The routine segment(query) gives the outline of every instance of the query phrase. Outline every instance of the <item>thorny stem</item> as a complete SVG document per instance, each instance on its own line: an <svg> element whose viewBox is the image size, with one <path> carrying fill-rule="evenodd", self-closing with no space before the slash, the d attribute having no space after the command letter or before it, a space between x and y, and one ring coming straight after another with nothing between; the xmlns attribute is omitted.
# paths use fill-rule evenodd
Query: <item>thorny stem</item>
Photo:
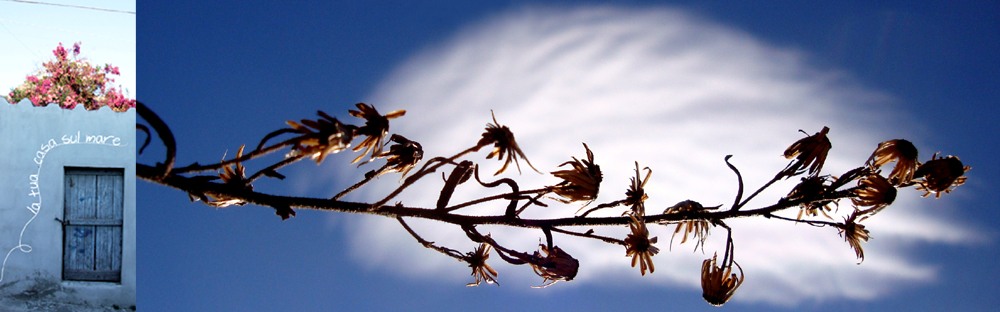
<svg viewBox="0 0 1000 312"><path fill-rule="evenodd" d="M465 259L463 255L459 252L455 250L449 248L437 246L432 243L434 242L427 241L422 238L404 221L402 217L397 216L396 218L398 221L411 236L412 236L422 245L427 248L432 249L449 256L457 259L460 261L464 261Z"/></svg>
<svg viewBox="0 0 1000 312"><path fill-rule="evenodd" d="M368 204L325 199L273 195L244 189L235 189L220 183L205 181L196 177L185 177L177 175L170 175L164 178L159 177L160 170L156 167L136 163L136 174L138 178L168 186L193 194L207 194L219 197L244 199L251 204L272 207L283 207L380 215L388 217L410 217L434 220L459 225L473 225L486 224L539 229L543 226L559 227L570 226L616 226L627 225L630 221L630 217L573 217L549 219L531 219L509 218L504 215L474 216L449 213L443 213L434 209L406 207L395 205L384 205L371 209L372 205ZM826 193L819 197L780 201L772 205L749 210L729 211L695 211L665 214L648 215L644 218L647 223L672 222L691 220L720 220L745 217L768 216L774 212L793 207L812 201L846 198L853 195L853 190L848 190Z"/></svg>
<svg viewBox="0 0 1000 312"><path fill-rule="evenodd" d="M738 210L745 205L752 199L761 192L768 187L779 180L784 174L780 173L773 178L741 202L738 205L734 206L732 210ZM742 192L739 193L742 194ZM741 186L742 188L742 183Z"/></svg>
<svg viewBox="0 0 1000 312"><path fill-rule="evenodd" d="M622 199L624 200L620 200L614 201L609 203L601 204L593 208L586 211L582 214L577 217L582 218L583 218L595 211L600 209L614 207L618 206L624 203L626 200Z"/></svg>
<svg viewBox="0 0 1000 312"><path fill-rule="evenodd" d="M541 193L547 192L549 188L541 188L543 189L528 190L524 191L507 193L486 197L481 198L463 203L455 205L450 207L444 208L444 211L449 212L453 211L485 202L496 200L505 199L526 199L520 195L523 195ZM532 200L529 196L527 199Z"/></svg>
<svg viewBox="0 0 1000 312"><path fill-rule="evenodd" d="M627 244L622 240L593 234L593 230L589 230L584 233L580 233L553 227L551 231L561 233L573 236L589 238L597 239L605 242L624 246Z"/></svg>
<svg viewBox="0 0 1000 312"><path fill-rule="evenodd" d="M436 171L436 169L447 163L454 163L454 160L459 158L469 153L477 151L488 144L479 144L463 151L451 157L437 163L429 168L426 167L427 165L412 176L406 178L402 184L395 190L383 199L371 205L371 209L376 209L389 201L400 193L406 188L418 180L425 175Z"/></svg>
<svg viewBox="0 0 1000 312"><path fill-rule="evenodd" d="M263 149L255 150L240 157L208 165L200 165L196 163L188 166L174 169L172 172L177 174L184 173L217 170L224 166L257 158L292 145L304 139L304 137L295 137ZM306 156L304 155L297 155L300 156Z"/></svg>
<svg viewBox="0 0 1000 312"><path fill-rule="evenodd" d="M818 227L829 226L837 226L837 223L824 221L814 220L802 220L784 217L776 215L770 215L770 218L773 218L781 220L789 221L797 223L805 223L814 226Z"/></svg>
<svg viewBox="0 0 1000 312"><path fill-rule="evenodd" d="M368 173L366 173L364 178L360 181L337 194L331 200L338 200L349 193L357 189L366 184L379 175L383 171L387 169L391 165L387 163L377 170L373 170Z"/></svg>
<svg viewBox="0 0 1000 312"><path fill-rule="evenodd" d="M251 183L263 175L267 174L267 172L277 172L275 170L298 161L307 155L297 155L293 157L287 158L275 164L261 170L260 170L247 179L247 183Z"/></svg>

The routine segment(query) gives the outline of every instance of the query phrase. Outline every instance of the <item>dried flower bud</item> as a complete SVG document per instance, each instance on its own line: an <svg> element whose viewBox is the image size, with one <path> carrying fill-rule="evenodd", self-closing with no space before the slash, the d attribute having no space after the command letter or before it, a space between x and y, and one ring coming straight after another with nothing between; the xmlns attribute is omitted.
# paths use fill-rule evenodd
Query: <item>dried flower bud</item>
<svg viewBox="0 0 1000 312"><path fill-rule="evenodd" d="M864 255L861 243L862 240L866 242L870 238L868 229L867 231L864 226L855 222L858 215L857 212L848 218L845 218L845 222L837 225L841 235L842 235L855 252L857 257L862 261L864 260Z"/></svg>
<svg viewBox="0 0 1000 312"><path fill-rule="evenodd" d="M641 216L638 217L632 213L630 216L631 220L629 224L631 232L624 241L626 244L626 257L632 257L631 267L635 267L637 262L640 264L640 269L641 275L645 275L647 267L650 273L654 272L655 268L651 258L659 252L659 249L652 245L657 242L657 237L649 238L649 232Z"/></svg>
<svg viewBox="0 0 1000 312"><path fill-rule="evenodd" d="M388 151L378 154L375 158L387 157L386 162L385 169L380 171L379 175L391 172L401 172L404 177L422 158L423 154L421 145L415 141L411 141L401 135L393 134L389 139L396 144L390 146Z"/></svg>
<svg viewBox="0 0 1000 312"><path fill-rule="evenodd" d="M811 176L805 178L788 194L786 198L793 201L811 198L817 198L823 195L827 192L828 188L827 182L829 178L828 176ZM811 201L803 202L800 206L801 208L796 219L801 220L804 213L808 216L816 216L821 213L828 218L832 219L827 212L831 210L830 204L836 202L831 200L821 200L817 201Z"/></svg>
<svg viewBox="0 0 1000 312"><path fill-rule="evenodd" d="M559 200L565 203L580 201L588 201L588 204L597 198L602 177L600 167L594 163L594 155L587 145L584 143L587 155L587 160L581 161L572 156L573 161L569 161L564 163L559 166L571 165L573 169L550 172L555 176L564 180L553 187L553 192L564 198Z"/></svg>
<svg viewBox="0 0 1000 312"><path fill-rule="evenodd" d="M914 177L918 163L917 159L918 155L918 151L912 143L903 139L896 139L880 143L867 162L875 170L884 165L895 160L896 164L889 176L889 180L894 185L899 185L909 183Z"/></svg>
<svg viewBox="0 0 1000 312"><path fill-rule="evenodd" d="M223 167L223 172L219 173L219 176L228 187L235 189L253 190L253 186L250 184L245 175L245 169L240 162L236 162L235 167L228 165ZM206 194L211 200L204 201L206 204L218 208L224 208L233 205L243 206L247 203L245 200L214 194ZM237 158L241 158L245 145L242 145L238 151Z"/></svg>
<svg viewBox="0 0 1000 312"><path fill-rule="evenodd" d="M712 305L717 306L721 306L727 302L741 285L744 280L744 275L741 267L730 258L724 258L720 266L717 262L717 254L714 254L712 258L706 259L703 263L701 280L703 291L703 298ZM734 263L739 270L739 277L731 271Z"/></svg>
<svg viewBox="0 0 1000 312"><path fill-rule="evenodd" d="M784 158L789 159L796 158L796 161L790 164L782 171L782 175L789 177L805 172L807 166L809 174L815 176L821 171L828 153L832 146L830 140L826 137L830 129L825 126L820 132L797 141L787 148L784 152Z"/></svg>
<svg viewBox="0 0 1000 312"><path fill-rule="evenodd" d="M878 174L871 174L860 180L857 185L861 188L856 191L857 197L851 199L854 204L859 207L872 207L862 211L858 215L866 215L858 221L862 221L868 217L877 213L889 205L891 205L896 198L897 192L896 188L885 178Z"/></svg>
<svg viewBox="0 0 1000 312"><path fill-rule="evenodd" d="M537 250L534 254L532 259L527 259L537 275L544 278L543 283L548 283L541 286L535 286L535 288L542 288L547 287L559 281L569 281L576 277L580 262L556 246L551 249L540 243L540 250L545 253L544 258Z"/></svg>
<svg viewBox="0 0 1000 312"><path fill-rule="evenodd" d="M968 166L964 166L958 157L953 156L949 156L942 158L937 158L937 152L931 160L919 167L915 174L915 178L924 178L917 181L918 185L917 190L927 192L921 196L925 197L934 192L936 199L940 197L942 192L947 194L956 187L963 184L966 180L964 173L972 168Z"/></svg>
<svg viewBox="0 0 1000 312"><path fill-rule="evenodd" d="M648 195L644 191L644 187L648 181L651 175L651 170L647 167L643 168L648 171L644 179L640 179L640 173L638 163L635 161L636 169L635 167L636 176L632 178L630 187L626 192L626 197L624 204L630 207L633 214L641 216L645 215L644 201L648 199Z"/></svg>
<svg viewBox="0 0 1000 312"><path fill-rule="evenodd" d="M671 238L671 247L674 237L684 229L684 235L680 244L685 243L688 239L689 234L693 233L693 238L698 241L695 245L695 249L703 245L709 234L710 224L708 220L694 219L679 221ZM664 210L663 214L676 214L690 212L696 212L705 211L717 208L721 206L711 207L705 207L696 201L686 200L674 205Z"/></svg>
<svg viewBox="0 0 1000 312"><path fill-rule="evenodd" d="M365 125L357 129L356 134L367 136L362 142L353 148L354 151L358 151L364 148L364 152L351 162L356 163L367 154L371 151L372 158L381 153L383 148L383 140L389 129L389 119L393 119L405 115L406 110L399 110L391 112L385 115L380 115L374 107L363 103L357 103L356 106L359 110L349 110L350 114L355 117L364 118L366 121Z"/></svg>
<svg viewBox="0 0 1000 312"><path fill-rule="evenodd" d="M532 169L538 172L531 164L522 151L515 140L513 134L507 126L501 126L497 121L491 110L491 114L493 117L493 123L488 123L486 129L476 146L485 146L490 144L494 144L494 150L486 156L488 160L494 157L502 161L506 154L506 160L503 166L493 175L498 175L506 170L511 162L515 163L519 173L521 173L517 157L524 159Z"/></svg>
<svg viewBox="0 0 1000 312"><path fill-rule="evenodd" d="M345 149L349 148L354 137L356 127L348 125L345 125L334 118L321 111L317 111L321 118L314 121L306 119L300 120L301 124L291 121L285 122L291 127L294 132L304 134L304 139L300 140L293 146L291 152L285 157L293 157L299 155L308 155L315 160L317 164L321 163L327 155L337 153Z"/></svg>
<svg viewBox="0 0 1000 312"><path fill-rule="evenodd" d="M484 281L490 284L499 284L496 280L498 273L490 266L485 262L489 258L489 254L492 247L491 245L485 243L481 243L474 252L467 253L464 260L469 263L469 267L472 268L472 276L475 277L475 282L467 284L467 286L478 286Z"/></svg>

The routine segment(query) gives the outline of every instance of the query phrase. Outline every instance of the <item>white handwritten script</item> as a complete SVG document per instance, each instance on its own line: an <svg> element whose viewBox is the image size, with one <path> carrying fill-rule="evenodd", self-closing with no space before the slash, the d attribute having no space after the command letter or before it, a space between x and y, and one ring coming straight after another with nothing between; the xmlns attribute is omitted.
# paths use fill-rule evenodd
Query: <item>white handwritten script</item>
<svg viewBox="0 0 1000 312"><path fill-rule="evenodd" d="M0 282L3 281L6 264L9 257L13 251L18 250L24 253L29 253L33 250L31 246L23 242L23 236L27 227L37 216L42 206L41 190L39 184L39 177L42 165L47 154L53 149L60 146L84 144L100 145L118 147L126 146L129 144L123 144L120 137L108 135L82 135L79 130L77 133L63 135L60 140L50 139L40 146L39 150L34 155L33 161L37 166L36 173L29 175L29 196L33 198L32 203L26 207L32 214L23 227L18 238L18 244L9 250L0 267Z"/></svg>

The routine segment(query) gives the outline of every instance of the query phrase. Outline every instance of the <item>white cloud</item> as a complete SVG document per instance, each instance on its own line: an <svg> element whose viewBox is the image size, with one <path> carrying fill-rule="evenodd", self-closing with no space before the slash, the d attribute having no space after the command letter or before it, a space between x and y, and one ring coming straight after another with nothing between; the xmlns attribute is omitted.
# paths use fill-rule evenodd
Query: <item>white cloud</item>
<svg viewBox="0 0 1000 312"><path fill-rule="evenodd" d="M780 152L802 136L798 128L813 133L828 125L834 146L824 172L838 174L863 163L878 142L911 132L911 128L888 129L887 125L905 125L903 117L892 115L889 96L854 84L846 74L812 68L800 52L767 45L749 35L672 9L626 9L600 7L572 9L532 8L502 14L463 31L450 40L417 55L385 80L369 99L382 112L407 108L407 116L394 120L391 130L423 144L426 156L449 156L476 143L493 109L499 122L511 128L525 153L538 169L547 173L572 156L585 157L581 141L590 145L605 175L598 204L623 198L635 161L654 170L647 188L649 210L655 213L681 200L692 199L707 205L732 204L737 180L722 160L728 153L743 175L750 193L787 164ZM974 237L957 222L944 217L915 191L904 190L895 205L867 223L874 239L866 245L866 261L858 266L853 252L835 230L761 219L732 220L737 260L746 272L746 281L734 300L795 304L802 301L844 298L866 299L886 293L905 283L933 281L935 268L909 256L916 242L958 243ZM644 283L699 288L700 262L721 248L726 230L715 227L704 253L692 253L690 244L667 247L673 227L655 226L650 230L660 238L661 253L655 257L656 272L641 278L621 247L556 234L556 243L582 261L578 280L558 287L584 283ZM357 234L353 246L361 262L426 278L440 277L460 285L471 280L467 266L418 245L393 219L351 215L356 222L346 222ZM456 227L415 220L410 223L429 240L468 252L474 247ZM486 227L502 243L524 251L535 250L541 231ZM433 175L399 197L408 206L433 206L442 183ZM528 267L515 267L491 259L506 287L522 287L541 283ZM509 169L505 176L517 179L523 190L558 183L557 179L522 166L523 176ZM398 185L388 176L345 199L376 200ZM580 205L553 204L548 208L531 207L524 217L542 218L571 215ZM471 183L460 186L452 203L497 193ZM777 184L751 204L761 206L774 202L794 185L794 180ZM471 157L483 166L483 175L494 172L502 163L484 159L487 148ZM497 203L458 212L500 215L506 203ZM599 234L624 237L627 228L596 228ZM357 175L342 178L346 186Z"/></svg>

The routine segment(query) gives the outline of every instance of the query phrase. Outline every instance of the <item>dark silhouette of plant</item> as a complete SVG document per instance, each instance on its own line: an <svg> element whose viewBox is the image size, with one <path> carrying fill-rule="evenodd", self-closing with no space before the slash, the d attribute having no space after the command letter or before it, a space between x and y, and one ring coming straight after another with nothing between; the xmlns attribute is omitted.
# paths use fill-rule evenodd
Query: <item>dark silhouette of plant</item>
<svg viewBox="0 0 1000 312"><path fill-rule="evenodd" d="M838 176L820 175L825 159L832 146L827 127L792 144L783 154L791 161L769 181L744 199L744 183L739 170L728 161L733 155L725 156L724 162L736 174L738 190L732 206L705 207L694 200L685 200L657 214L647 214L644 203L648 196L644 188L653 173L648 167L644 179L636 162L635 174L622 199L598 205L582 213L553 219L524 219L520 213L534 206L547 207L542 198L565 204L583 201L588 205L595 200L602 181L602 174L589 147L584 144L587 157L581 160L575 157L559 166L567 168L551 173L564 180L554 185L525 190L512 178L486 182L480 180L479 165L465 156L491 144L496 148L485 159L508 157L498 174L519 157L527 161L508 127L499 125L495 118L475 145L452 156L429 158L417 171L412 171L424 157L421 145L395 133L389 139L394 145L383 153L389 127L388 120L403 115L404 110L380 115L373 106L360 103L350 115L366 119L366 124L360 127L343 123L321 111L319 120L287 121L291 128L280 129L264 136L256 149L243 155L243 146L234 158L207 165L194 164L175 169L175 142L168 126L144 104L138 103L137 112L150 126L136 125L147 134L146 147L151 127L165 144L167 152L165 161L154 165L136 164L137 177L179 189L213 207L251 204L272 207L283 220L295 215L294 208L380 215L395 219L421 245L468 264L475 280L467 286L497 282L498 273L488 263L491 250L503 261L516 265L529 265L543 280L543 287L574 279L579 269L579 261L567 251L556 245L552 232L620 245L642 275L656 271L653 260L660 250L657 237L649 237L648 226L675 225L674 237L683 231L682 245L691 237L696 249L702 247L713 226L727 230L727 239L721 262L715 255L703 261L702 270L703 298L712 305L721 305L727 302L744 281L743 270L734 258L735 247L732 230L725 221L732 218L761 217L782 222L798 222L837 229L860 260L864 259L862 243L869 239L869 230L859 223L890 206L897 196L896 189L913 186L929 195L947 193L965 181L964 172L970 169L954 156L938 158L936 153L926 164L916 161L917 151L909 141L899 139L882 142L863 165ZM355 162L369 154L371 158L362 164L385 158L385 165L366 174L363 180L330 199L294 197L261 193L253 189L252 182L263 176L284 179L276 170L309 156L320 164L328 154L349 149L358 137L363 141L352 150L362 152ZM459 227L478 248L465 253L426 241L405 222L407 218L429 219ZM445 166L454 167L444 182L436 207L408 207L400 203L386 205L389 201L415 182ZM476 226L485 224L538 229L546 239L537 250L529 252L507 248L490 235L481 235ZM357 189L377 176L395 172L403 174L398 188L376 203L340 202L341 197ZM506 185L511 191L456 204L449 203L456 186L473 179L483 187L490 188ZM775 203L747 208L751 199L778 180L801 176L801 182ZM599 235L593 228L585 232L568 231L569 226L627 226L632 230L624 239ZM286 151L285 158L246 177L244 163L277 151ZM509 202L504 210L488 216L465 215L458 211L463 208L494 201ZM843 199L848 199L853 208L843 222L835 222L828 212ZM621 206L626 208L618 217L588 217L591 212ZM267 146L268 140L290 132L296 136ZM889 177L883 176L881 167L891 162L897 162ZM787 218L774 213L799 209L798 218ZM223 170L219 175L196 175L200 172Z"/></svg>

